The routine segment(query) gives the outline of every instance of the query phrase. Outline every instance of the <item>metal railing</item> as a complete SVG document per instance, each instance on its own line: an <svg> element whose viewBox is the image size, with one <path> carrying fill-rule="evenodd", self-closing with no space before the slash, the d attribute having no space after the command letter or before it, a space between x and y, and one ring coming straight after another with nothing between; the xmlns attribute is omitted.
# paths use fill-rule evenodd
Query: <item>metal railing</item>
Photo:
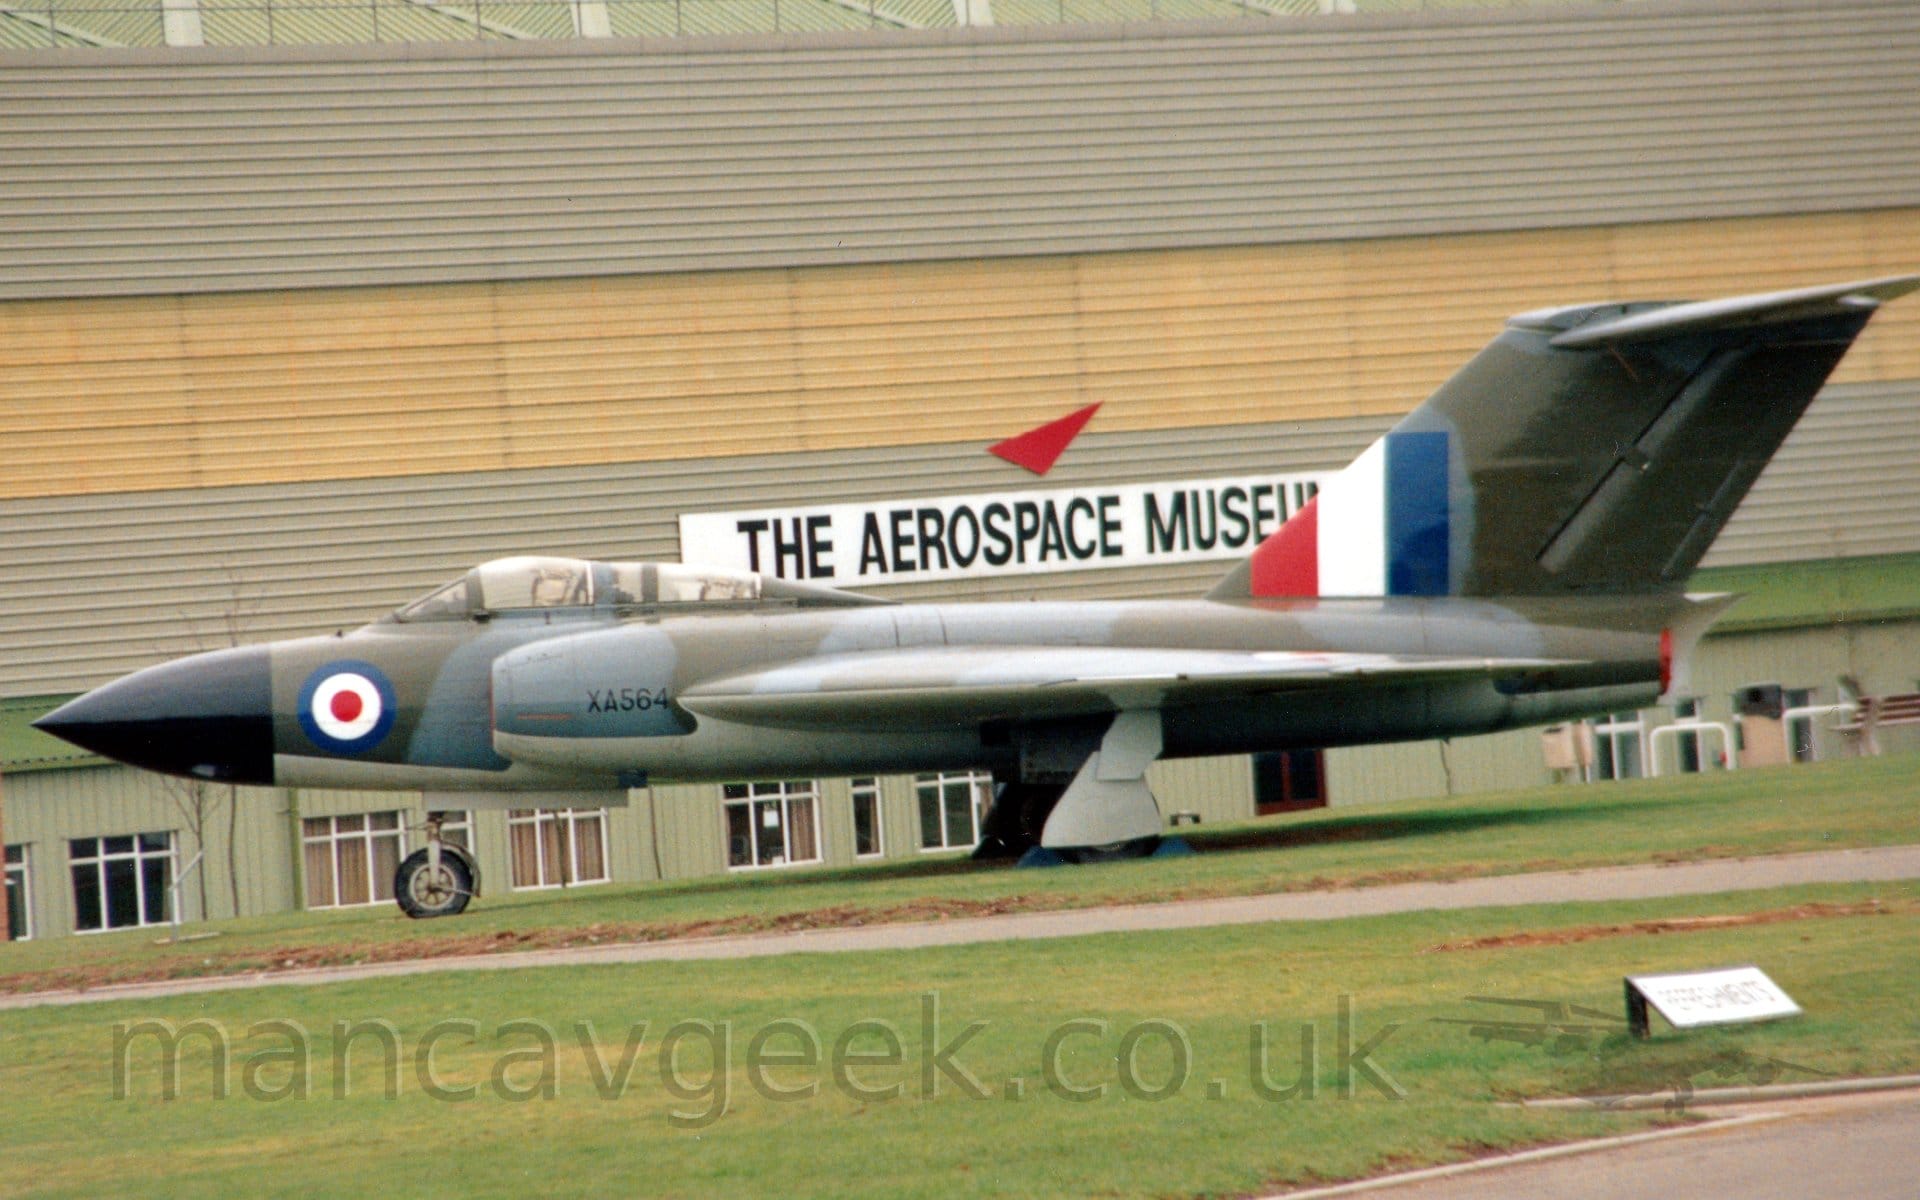
<svg viewBox="0 0 1920 1200"><path fill-rule="evenodd" d="M1717 733L1720 738L1720 761L1727 770L1735 769L1739 766L1734 731L1728 724L1721 722L1689 720L1664 725L1653 730L1649 742L1649 776L1657 777L1664 773L1660 769L1660 749L1663 737L1670 737L1677 743L1679 737L1689 734ZM1700 765L1704 769L1705 764L1703 760Z"/></svg>
<svg viewBox="0 0 1920 1200"><path fill-rule="evenodd" d="M1565 0L0 0L0 51L85 46L246 45L544 39L616 36L688 36L775 32L918 28L1237 17L1272 18L1329 13L1401 12L1476 7L1505 8L1536 7Z"/></svg>

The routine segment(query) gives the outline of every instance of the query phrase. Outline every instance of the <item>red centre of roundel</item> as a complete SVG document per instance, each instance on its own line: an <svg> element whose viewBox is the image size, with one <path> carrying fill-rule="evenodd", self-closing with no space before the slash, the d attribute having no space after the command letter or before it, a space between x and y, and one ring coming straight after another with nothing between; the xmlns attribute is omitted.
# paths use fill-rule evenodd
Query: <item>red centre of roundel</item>
<svg viewBox="0 0 1920 1200"><path fill-rule="evenodd" d="M362 698L352 690L341 690L332 697L330 703L331 715L340 722L351 723L361 716L364 706Z"/></svg>

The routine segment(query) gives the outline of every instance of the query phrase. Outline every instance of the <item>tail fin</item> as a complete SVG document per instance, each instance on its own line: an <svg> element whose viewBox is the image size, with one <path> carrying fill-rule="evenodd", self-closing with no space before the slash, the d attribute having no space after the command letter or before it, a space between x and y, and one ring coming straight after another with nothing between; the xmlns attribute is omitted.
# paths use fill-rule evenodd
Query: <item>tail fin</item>
<svg viewBox="0 0 1920 1200"><path fill-rule="evenodd" d="M1920 288L1920 275L1704 302L1586 305L1515 316L1496 340L1321 490L1209 594L1214 598L1423 595L1508 596L1677 592L1878 305Z"/></svg>

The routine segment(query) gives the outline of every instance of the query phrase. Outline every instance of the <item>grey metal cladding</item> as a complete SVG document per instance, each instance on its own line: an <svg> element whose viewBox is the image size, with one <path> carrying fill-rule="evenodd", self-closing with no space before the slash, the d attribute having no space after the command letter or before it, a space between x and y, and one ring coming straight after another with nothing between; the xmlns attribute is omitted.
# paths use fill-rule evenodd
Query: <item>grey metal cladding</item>
<svg viewBox="0 0 1920 1200"><path fill-rule="evenodd" d="M1920 203L1920 6L1907 1L1649 3L1341 18L718 39L0 54L0 299L545 277L1257 243L1827 211Z"/></svg>
<svg viewBox="0 0 1920 1200"><path fill-rule="evenodd" d="M1920 546L1920 473L1914 470L1920 448L1920 382L1889 382L1830 386L1797 425L1778 457L1768 465L1701 565L1710 567L1781 561L1915 552Z"/></svg>

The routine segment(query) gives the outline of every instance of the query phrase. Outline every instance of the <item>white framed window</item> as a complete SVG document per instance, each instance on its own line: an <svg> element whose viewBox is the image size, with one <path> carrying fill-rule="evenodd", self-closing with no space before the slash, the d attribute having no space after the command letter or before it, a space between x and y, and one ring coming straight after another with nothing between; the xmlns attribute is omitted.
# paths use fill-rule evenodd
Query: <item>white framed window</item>
<svg viewBox="0 0 1920 1200"><path fill-rule="evenodd" d="M395 871L406 853L402 814L392 811L303 819L303 843L306 907L312 909L361 906L392 901Z"/></svg>
<svg viewBox="0 0 1920 1200"><path fill-rule="evenodd" d="M1698 773L1704 769L1701 736L1698 732L1690 731L1673 735L1676 743L1677 770L1682 773ZM1698 698L1685 698L1674 701L1673 710L1676 721L1682 722L1697 721L1700 717L1700 707Z"/></svg>
<svg viewBox="0 0 1920 1200"><path fill-rule="evenodd" d="M7 845L5 849L5 881L8 921L7 937L12 941L23 941L33 938L33 926L31 904L30 868L26 845Z"/></svg>
<svg viewBox="0 0 1920 1200"><path fill-rule="evenodd" d="M69 858L74 897L75 928L78 933L166 924L169 914L169 888L173 878L174 858L172 832L70 839Z"/></svg>
<svg viewBox="0 0 1920 1200"><path fill-rule="evenodd" d="M864 777L851 780L851 797L854 834L854 852L856 857L874 857L884 854L884 835L879 782L874 777Z"/></svg>
<svg viewBox="0 0 1920 1200"><path fill-rule="evenodd" d="M722 785L722 797L727 836L727 864L730 869L782 866L822 861L818 819L818 790L815 781L790 780Z"/></svg>
<svg viewBox="0 0 1920 1200"><path fill-rule="evenodd" d="M610 878L606 842L606 811L602 809L558 809L550 810L513 810L508 814L511 886L518 891L607 882Z"/></svg>
<svg viewBox="0 0 1920 1200"><path fill-rule="evenodd" d="M921 849L927 851L971 848L979 842L981 821L991 802L993 785L990 772L976 770L964 772L946 772L916 776L915 783L921 830Z"/></svg>
<svg viewBox="0 0 1920 1200"><path fill-rule="evenodd" d="M1645 724L1638 712L1612 713L1606 719L1593 723L1594 757L1590 778L1594 780L1606 780L1638 778L1644 776L1645 746Z"/></svg>

